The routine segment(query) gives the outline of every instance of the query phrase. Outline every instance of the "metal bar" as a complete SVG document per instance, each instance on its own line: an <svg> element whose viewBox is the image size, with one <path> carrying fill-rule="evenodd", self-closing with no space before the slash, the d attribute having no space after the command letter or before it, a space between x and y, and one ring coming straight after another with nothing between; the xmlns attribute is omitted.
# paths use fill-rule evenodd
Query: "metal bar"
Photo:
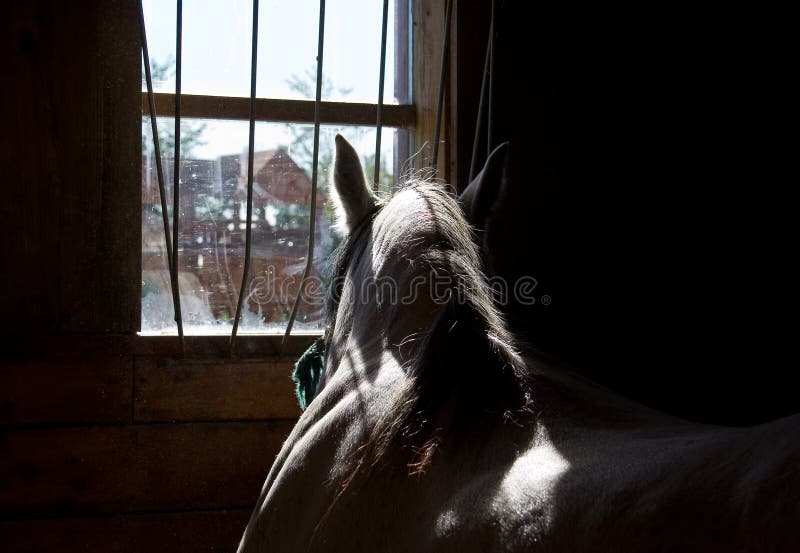
<svg viewBox="0 0 800 553"><path fill-rule="evenodd" d="M180 108L181 86L182 42L182 0L177 0L176 29L176 78L175 111L173 191L173 216L172 265L173 269L171 275L173 292L175 316L181 348L181 354L185 356L185 346L182 316L180 301L178 252L179 252L179 227L180 205Z"/></svg>
<svg viewBox="0 0 800 553"><path fill-rule="evenodd" d="M487 42L485 61L478 111L474 136L469 178L470 183L475 176L478 163L477 164L478 151L480 140L481 129L486 108L486 98L489 78L488 77L490 66L490 59L492 47L493 19L490 22L489 36Z"/></svg>
<svg viewBox="0 0 800 553"><path fill-rule="evenodd" d="M376 135L376 145L374 165L374 189L378 190L379 186L379 182L381 158L381 140L384 92L384 86L386 55L387 29L388 21L388 0L384 0L383 7L381 45L379 86L377 110Z"/></svg>
<svg viewBox="0 0 800 553"><path fill-rule="evenodd" d="M250 99L245 97L232 97L183 94L181 101L182 117L187 118L198 118L249 121ZM314 100L295 100L256 98L255 121L275 122L314 123L315 104ZM376 104L322 101L320 105L320 120L322 124L373 126L376 120ZM416 122L416 107L408 104L384 104L382 110L383 126L412 128ZM174 116L174 95L167 93L154 93L155 111L158 116ZM142 110L146 115L151 112L146 92L142 92Z"/></svg>
<svg viewBox="0 0 800 553"><path fill-rule="evenodd" d="M304 285L313 262L316 208L316 201L318 169L320 122L320 109L321 99L324 39L325 7L325 0L320 0L317 64L317 74L315 108L313 155L309 233L309 237L306 264L281 345L281 352L291 332L303 291Z"/></svg>
<svg viewBox="0 0 800 553"><path fill-rule="evenodd" d="M163 168L157 124L157 119L155 115L154 100L152 81L145 24L142 1L138 0L140 28L141 28L142 51L147 89L147 95L150 117L155 160L162 214L162 218L167 255L167 263L170 274L171 289L173 268L172 263L172 246L170 234L170 228L164 183ZM173 301L176 301L176 291L172 289Z"/></svg>
<svg viewBox="0 0 800 553"><path fill-rule="evenodd" d="M449 50L451 15L453 0L447 0L445 20L445 26L443 42L439 83L437 107L433 149L432 166L435 172L438 162L438 153L440 136L444 91L445 71L447 56Z"/></svg>
<svg viewBox="0 0 800 553"><path fill-rule="evenodd" d="M247 205L244 267L230 341L230 353L233 353L245 292L250 267L252 228L252 213L254 166L255 105L256 91L258 19L258 0L253 0L252 19L251 73L249 137L247 187Z"/></svg>

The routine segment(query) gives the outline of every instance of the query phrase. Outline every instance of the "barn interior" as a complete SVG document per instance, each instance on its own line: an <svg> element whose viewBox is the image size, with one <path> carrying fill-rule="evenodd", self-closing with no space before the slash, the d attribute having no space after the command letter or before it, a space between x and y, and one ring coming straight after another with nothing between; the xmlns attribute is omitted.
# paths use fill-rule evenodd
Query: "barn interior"
<svg viewBox="0 0 800 553"><path fill-rule="evenodd" d="M513 261L498 261L497 270L510 278L524 274L536 277L538 302L509 308L510 323L524 342L594 380L651 407L697 422L740 427L762 423L800 411L795 382L798 296L797 243L796 157L797 91L788 14L691 7L595 7L591 13L573 8L557 14L520 2L496 0L492 145L481 137L478 149L510 141L509 193L514 198L504 213L496 249L513 252ZM273 458L300 413L289 376L293 361L315 338L307 333L292 336L281 356L275 336L243 335L233 356L226 337L187 336L185 356L176 336L141 336L142 276L142 65L138 5L134 0L6 2L0 17L0 40L7 69L2 88L3 219L11 234L3 247L2 323L3 349L0 361L0 538L3 551L221 551L235 548ZM468 184L492 1L455 2L448 41L441 166L444 177L459 189ZM411 3L411 26L430 41L426 48L441 51L445 1ZM435 104L435 78L417 99L418 140L431 139L430 106ZM438 57L427 58L438 78Z"/></svg>

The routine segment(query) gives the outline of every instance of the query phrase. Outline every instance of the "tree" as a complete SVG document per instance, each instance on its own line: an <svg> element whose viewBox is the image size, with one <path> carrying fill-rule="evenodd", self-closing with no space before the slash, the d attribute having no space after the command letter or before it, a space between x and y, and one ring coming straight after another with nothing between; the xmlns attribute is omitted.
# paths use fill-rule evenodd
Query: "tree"
<svg viewBox="0 0 800 553"><path fill-rule="evenodd" d="M288 125L288 131L292 135L291 148L291 158L311 175L313 160L313 126L305 125ZM318 184L321 190L327 191L330 185L328 181L333 155L332 140L320 140L318 163ZM286 81L289 88L306 98L313 99L316 95L316 68L308 68L302 76L294 75ZM391 190L393 183L392 165L389 159L382 155L379 190L386 192ZM335 87L329 79L323 77L322 92L322 97L330 97L334 91L345 97L352 92L352 88ZM351 142L358 142L367 134L368 129L363 127L350 126L340 130ZM374 175L375 154L362 155L362 160L369 183Z"/></svg>
<svg viewBox="0 0 800 553"><path fill-rule="evenodd" d="M190 156L194 148L206 144L202 137L207 125L203 123L193 122L181 119L181 137L180 144L182 157ZM162 155L171 156L174 151L174 121L166 121L162 119L157 122L160 148ZM151 74L153 82L166 81L175 77L175 61L170 55L163 64L151 59ZM143 153L153 149L152 140L150 136L151 123L148 121L143 123L142 148ZM145 85L145 77L143 69L142 78L143 87Z"/></svg>

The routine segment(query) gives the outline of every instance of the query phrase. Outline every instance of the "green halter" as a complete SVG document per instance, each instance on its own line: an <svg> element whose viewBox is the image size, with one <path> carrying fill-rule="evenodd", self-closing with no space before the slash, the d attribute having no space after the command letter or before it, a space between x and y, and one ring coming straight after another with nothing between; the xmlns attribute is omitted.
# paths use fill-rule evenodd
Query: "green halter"
<svg viewBox="0 0 800 553"><path fill-rule="evenodd" d="M295 364L292 378L296 383L296 393L301 410L305 410L314 397L321 373L324 367L324 351L325 347L324 338L319 338L305 351Z"/></svg>

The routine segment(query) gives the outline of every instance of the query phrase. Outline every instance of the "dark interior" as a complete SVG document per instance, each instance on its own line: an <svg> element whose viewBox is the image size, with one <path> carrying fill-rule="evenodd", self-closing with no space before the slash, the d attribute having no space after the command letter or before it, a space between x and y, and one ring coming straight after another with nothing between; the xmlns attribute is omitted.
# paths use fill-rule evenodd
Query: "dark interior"
<svg viewBox="0 0 800 553"><path fill-rule="evenodd" d="M603 384L651 406L695 421L731 425L753 425L800 411L796 387L797 284L796 243L797 122L794 35L787 14L669 6L551 14L524 2L498 1L492 142L511 141L514 200L501 213L494 248L516 254L496 267L502 275L532 274L553 303L511 308L511 322L528 343ZM227 360L223 341L196 343L197 359L179 360L176 341L138 339L140 230L140 56L136 1L98 0L83 2L13 2L0 8L0 39L6 67L2 90L3 221L10 233L3 246L2 329L4 348L0 363L0 538L3 551L233 551L270 463L299 413L288 376L290 361L276 359L274 346L254 341L241 346L252 359ZM454 147L450 172L462 187L468 176L491 2L459 2L454 12L448 118ZM298 338L289 350L299 354L308 343Z"/></svg>
<svg viewBox="0 0 800 553"><path fill-rule="evenodd" d="M502 212L493 248L510 250L512 261L499 268L510 276L533 274L542 293L552 296L551 305L517 306L515 323L531 344L562 359L587 376L649 405L692 420L720 424L749 425L796 413L800 402L793 388L797 267L792 252L796 249L793 182L796 173L791 135L797 118L788 31L777 17L693 9L666 13L653 9L554 16L525 11L518 3L498 3L494 142L511 141L514 201Z"/></svg>

